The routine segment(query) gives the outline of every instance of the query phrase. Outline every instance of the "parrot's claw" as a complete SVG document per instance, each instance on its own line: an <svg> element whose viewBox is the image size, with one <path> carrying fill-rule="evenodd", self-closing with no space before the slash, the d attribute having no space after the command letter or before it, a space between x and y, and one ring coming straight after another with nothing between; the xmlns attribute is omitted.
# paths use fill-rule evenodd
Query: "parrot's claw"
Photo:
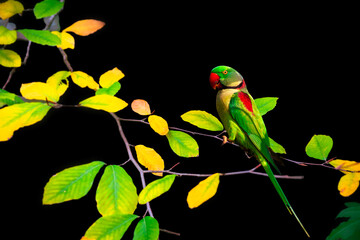
<svg viewBox="0 0 360 240"><path fill-rule="evenodd" d="M246 152L248 151L244 151L245 154L248 159L250 159L252 156L248 154L250 153Z"/></svg>
<svg viewBox="0 0 360 240"><path fill-rule="evenodd" d="M222 142L221 146L225 145L228 141L228 139L226 135L223 135L222 138L223 138L223 142Z"/></svg>
<svg viewBox="0 0 360 240"><path fill-rule="evenodd" d="M226 135L225 135L222 136L223 140L223 141L221 145L222 146L229 142L232 143L234 142L228 138Z"/></svg>

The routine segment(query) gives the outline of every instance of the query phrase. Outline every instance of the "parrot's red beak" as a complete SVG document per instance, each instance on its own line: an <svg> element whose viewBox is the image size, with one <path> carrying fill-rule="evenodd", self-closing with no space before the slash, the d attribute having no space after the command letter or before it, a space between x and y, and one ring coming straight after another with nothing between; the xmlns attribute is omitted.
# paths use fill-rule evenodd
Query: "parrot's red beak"
<svg viewBox="0 0 360 240"><path fill-rule="evenodd" d="M211 87L215 90L221 86L220 79L219 75L215 73L211 73L210 76L209 80Z"/></svg>

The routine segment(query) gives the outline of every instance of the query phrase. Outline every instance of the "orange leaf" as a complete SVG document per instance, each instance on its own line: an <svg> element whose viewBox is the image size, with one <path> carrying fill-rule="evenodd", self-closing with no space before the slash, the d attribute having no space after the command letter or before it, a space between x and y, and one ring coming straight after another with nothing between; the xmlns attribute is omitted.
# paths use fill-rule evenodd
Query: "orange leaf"
<svg viewBox="0 0 360 240"><path fill-rule="evenodd" d="M360 163L358 162L346 160L337 159L329 162L329 163L337 169L344 170L348 170L346 171L342 171L344 174L349 173L348 171L360 172Z"/></svg>
<svg viewBox="0 0 360 240"><path fill-rule="evenodd" d="M337 169L338 169L343 173L346 175L342 176L338 184L338 189L341 195L345 197L347 197L351 195L356 191L359 186L360 176L360 164L359 162L344 160L337 159L337 160L330 161L329 163Z"/></svg>
<svg viewBox="0 0 360 240"><path fill-rule="evenodd" d="M92 238L91 239L87 237L84 236L80 239L83 240L96 240Z"/></svg>
<svg viewBox="0 0 360 240"><path fill-rule="evenodd" d="M151 113L150 107L147 101L141 99L137 99L132 102L131 107L133 111L141 115L150 115Z"/></svg>
<svg viewBox="0 0 360 240"><path fill-rule="evenodd" d="M349 173L341 177L341 178L338 184L338 189L340 193L343 197L347 197L351 195L356 191L359 186L360 174L353 173Z"/></svg>
<svg viewBox="0 0 360 240"><path fill-rule="evenodd" d="M65 32L72 32L78 35L83 36L87 36L97 31L102 28L105 24L104 22L92 19L87 19L85 20L81 20L74 23L70 26L63 30Z"/></svg>

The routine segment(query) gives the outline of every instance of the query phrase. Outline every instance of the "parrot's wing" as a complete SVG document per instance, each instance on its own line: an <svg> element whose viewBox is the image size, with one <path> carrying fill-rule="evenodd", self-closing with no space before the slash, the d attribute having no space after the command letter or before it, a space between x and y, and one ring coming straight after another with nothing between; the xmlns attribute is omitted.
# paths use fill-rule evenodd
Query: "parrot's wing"
<svg viewBox="0 0 360 240"><path fill-rule="evenodd" d="M291 214L293 214L308 237L310 237L303 225L292 208L284 193L276 179L274 175L268 162L271 163L276 170L279 171L272 158L269 150L270 146L270 142L269 138L267 134L266 128L260 113L253 99L248 93L244 92L240 92L234 94L230 100L229 109L231 115L236 122L239 126L247 135L249 139L254 147L253 151L260 153L259 159L274 186L285 205Z"/></svg>
<svg viewBox="0 0 360 240"><path fill-rule="evenodd" d="M279 172L279 171L272 158L269 149L270 145L269 138L267 134L266 128L260 113L256 106L255 102L250 95L244 92L240 92L233 95L230 101L229 109L230 113L233 118L237 123L242 130L247 134L250 140L254 146L264 157L267 161L271 163L274 168Z"/></svg>

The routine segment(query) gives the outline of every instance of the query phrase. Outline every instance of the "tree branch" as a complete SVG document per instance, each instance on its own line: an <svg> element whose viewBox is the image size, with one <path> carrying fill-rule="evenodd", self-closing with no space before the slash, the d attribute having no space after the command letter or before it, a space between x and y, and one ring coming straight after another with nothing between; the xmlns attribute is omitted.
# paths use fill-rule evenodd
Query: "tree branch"
<svg viewBox="0 0 360 240"><path fill-rule="evenodd" d="M197 135L207 137L216 139L221 141L222 142L225 140L221 137L220 137L222 133L227 132L225 131L221 132L221 133L216 135L206 134L198 132L191 131L184 129L176 127L173 127L169 126L169 129L176 130L188 133L193 135ZM136 122L137 122L149 125L149 122L146 121L146 117L145 119L137 120L139 119L129 119L121 118L120 117L121 121ZM226 143L239 147L239 145L233 142L227 141Z"/></svg>
<svg viewBox="0 0 360 240"><path fill-rule="evenodd" d="M21 66L26 65L27 62L30 55L30 50L32 43L31 41L28 41L28 43L25 56L23 61L21 65ZM49 17L49 20L43 29L44 30L49 30L52 24L56 17L62 10L62 8L60 11L53 15ZM2 89L5 89L9 83L17 69L18 68L12 68L7 79L7 80L3 86ZM27 9L23 11L33 11L33 9ZM64 2L64 0L60 0L60 2Z"/></svg>
<svg viewBox="0 0 360 240"><path fill-rule="evenodd" d="M141 167L137 162L137 161L134 157L131 150L130 145L125 135L122 127L121 124L120 118L114 113L110 113L110 114L115 120L117 124L120 135L124 143L130 160L139 172L142 184L143 189L144 188L146 187L146 183L144 174L144 170ZM147 209L151 217L154 217L153 213L151 209L150 202L146 203Z"/></svg>
<svg viewBox="0 0 360 240"><path fill-rule="evenodd" d="M354 171L346 169L342 169L341 166L335 167L331 165L328 163L337 158L332 158L323 162L324 163L317 163L305 162L301 162L297 161L282 157L282 159L292 163L294 163L301 166L315 166L324 167L329 169L336 170L344 172L356 173L360 173L360 171Z"/></svg>
<svg viewBox="0 0 360 240"><path fill-rule="evenodd" d="M177 172L169 170L157 171L147 170L142 171L145 173L162 173L173 174L179 176L201 177L208 177L212 175L214 174L203 174L189 173L185 173ZM219 174L222 176L230 176L246 174L252 174L257 175L269 177L268 176L266 173L258 172L254 171L257 169L262 165L260 164L255 167L249 170L232 172L222 173ZM305 177L303 176L299 176L279 175L273 175L277 178L282 179L290 179L297 180L302 179Z"/></svg>
<svg viewBox="0 0 360 240"><path fill-rule="evenodd" d="M318 166L340 171L356 173L360 172L360 171L353 171L345 169L340 168L336 168L328 163L336 158L330 159L322 163L301 162L282 157L280 155L280 158L286 161L294 163L301 166ZM240 147L239 145L233 142L228 141L224 143L224 139L220 137L226 130L217 135L205 134L184 129L175 127L168 127L171 129L185 132L190 134L213 138L223 142L223 144L230 144L235 146ZM163 171L157 171L166 173L173 174L180 176L184 176L205 177L212 175L210 174L202 174L182 173L178 173L169 171L169 170ZM234 172L229 173L225 173L222 175L235 175L246 174L250 173L251 174L267 176L267 173L256 172L250 170L246 171ZM143 119L131 119L119 118L123 121L133 122L137 122L149 125L149 122L146 121L147 118ZM303 179L303 176L298 176L278 175L274 175L278 178L293 179ZM146 173L153 171L145 171Z"/></svg>
<svg viewBox="0 0 360 240"><path fill-rule="evenodd" d="M58 48L58 49L61 54L63 58L63 60L66 66L70 72L73 72L73 69L69 61L68 62L68 57L66 53L62 48Z"/></svg>

